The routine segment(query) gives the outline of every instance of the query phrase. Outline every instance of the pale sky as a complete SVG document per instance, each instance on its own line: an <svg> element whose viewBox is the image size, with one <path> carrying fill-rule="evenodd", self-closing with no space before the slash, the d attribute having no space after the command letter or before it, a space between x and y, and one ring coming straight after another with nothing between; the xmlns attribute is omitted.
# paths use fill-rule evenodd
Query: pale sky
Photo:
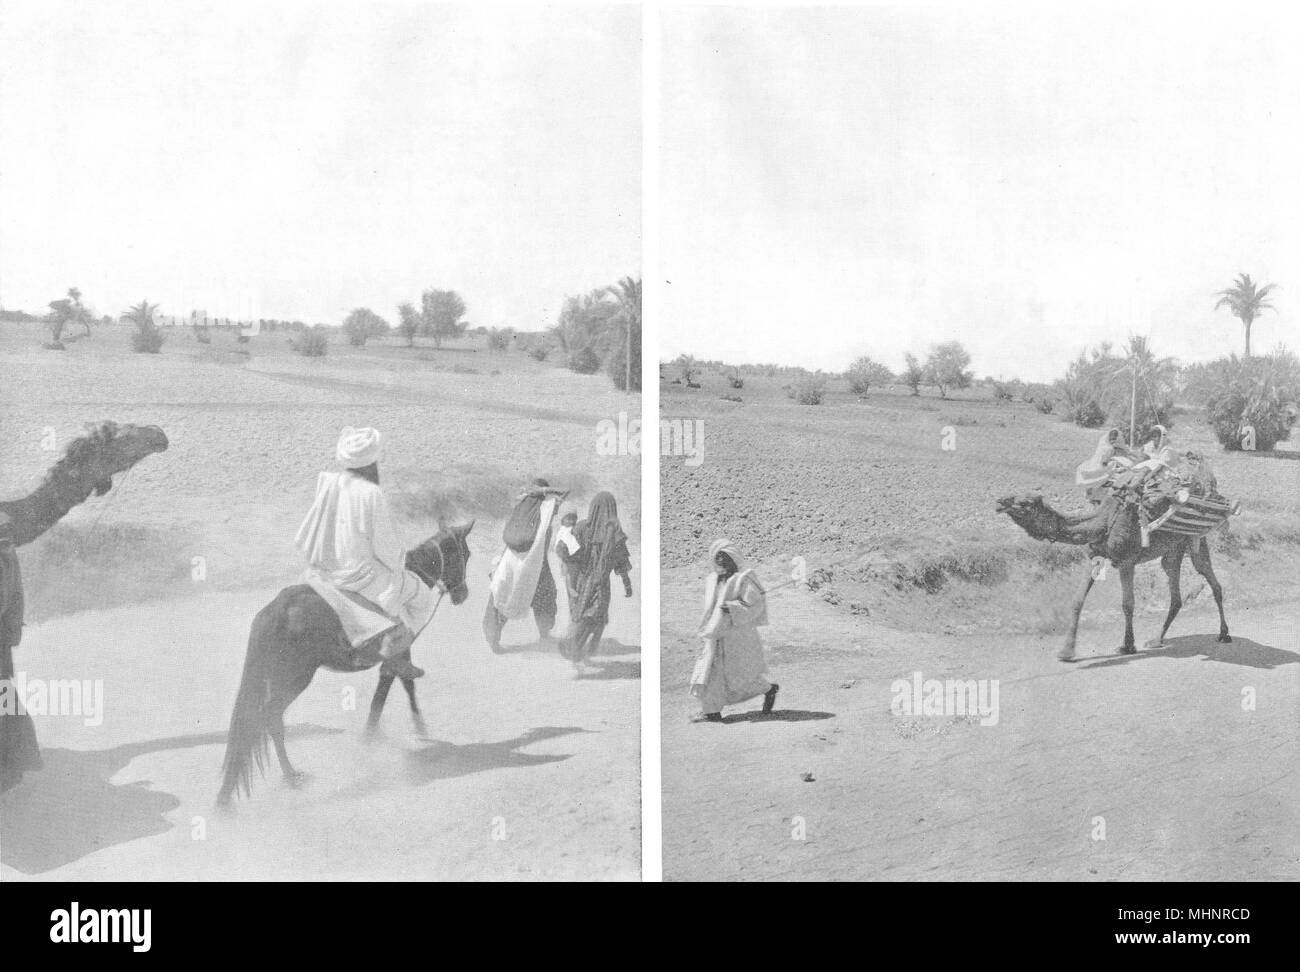
<svg viewBox="0 0 1300 972"><path fill-rule="evenodd" d="M905 352L955 338L972 351L975 374L1050 380L1084 345L1148 334L1157 353L1192 362L1242 350L1242 328L1212 296L1240 272L1280 284L1274 312L1255 323L1253 350L1300 341L1300 75L1296 23L1278 8L1115 7L1054 4L1034 9L665 9L663 65L662 266L666 280L659 358L685 353L735 362L779 362L841 372L860 353L899 369Z"/></svg>
<svg viewBox="0 0 1300 972"><path fill-rule="evenodd" d="M641 121L641 14L635 6L528 8L441 6L427 3L33 2L0 2L0 304L38 312L74 284L98 313L115 314L146 297L168 315L202 309L214 316L283 318L336 323L353 307L368 306L394 323L397 304L433 287L459 290L472 323L535 329L552 324L563 297L640 273Z"/></svg>

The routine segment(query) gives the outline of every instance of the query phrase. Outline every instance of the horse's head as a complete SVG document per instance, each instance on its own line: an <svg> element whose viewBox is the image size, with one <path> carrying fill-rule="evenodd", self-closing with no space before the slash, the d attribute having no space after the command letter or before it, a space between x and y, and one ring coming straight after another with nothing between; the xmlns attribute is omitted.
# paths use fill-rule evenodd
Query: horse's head
<svg viewBox="0 0 1300 972"><path fill-rule="evenodd" d="M467 582L470 552L466 538L475 524L473 520L467 524L444 528L409 553L407 565L423 582L433 588L440 580L450 594L453 605L459 605L465 601L469 594Z"/></svg>

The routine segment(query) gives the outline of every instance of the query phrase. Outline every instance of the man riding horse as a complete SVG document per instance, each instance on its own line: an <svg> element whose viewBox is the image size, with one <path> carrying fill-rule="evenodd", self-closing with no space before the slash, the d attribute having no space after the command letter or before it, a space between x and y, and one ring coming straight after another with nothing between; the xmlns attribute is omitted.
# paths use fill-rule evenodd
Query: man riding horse
<svg viewBox="0 0 1300 972"><path fill-rule="evenodd" d="M437 605L436 593L406 567L406 549L398 537L386 499L379 486L378 462L381 452L381 436L374 428L343 428L335 454L343 468L342 472L320 472L315 500L296 535L296 544L309 561L304 580L335 607L355 646L375 645L384 662L384 673L404 679L421 677L425 672L410 662L408 653L414 639L432 617Z"/></svg>

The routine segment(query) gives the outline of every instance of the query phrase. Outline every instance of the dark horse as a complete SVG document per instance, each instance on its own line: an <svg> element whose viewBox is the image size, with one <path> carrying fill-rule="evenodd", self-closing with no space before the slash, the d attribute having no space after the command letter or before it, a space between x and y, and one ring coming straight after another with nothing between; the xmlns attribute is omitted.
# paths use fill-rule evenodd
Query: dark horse
<svg viewBox="0 0 1300 972"><path fill-rule="evenodd" d="M253 764L264 773L268 735L273 743L285 780L295 786L302 778L290 764L285 747L283 715L291 703L306 689L320 666L336 672L359 672L381 663L373 652L358 657L349 645L335 610L308 585L300 584L283 589L253 620L242 678L230 724L218 803L227 806L237 791L249 795ZM431 588L439 585L450 594L453 605L462 604L468 595L467 566L470 554L466 540L473 524L443 529L407 554L406 566ZM382 672L371 706L369 725L375 727L394 677ZM413 679L402 679L418 726L423 727Z"/></svg>

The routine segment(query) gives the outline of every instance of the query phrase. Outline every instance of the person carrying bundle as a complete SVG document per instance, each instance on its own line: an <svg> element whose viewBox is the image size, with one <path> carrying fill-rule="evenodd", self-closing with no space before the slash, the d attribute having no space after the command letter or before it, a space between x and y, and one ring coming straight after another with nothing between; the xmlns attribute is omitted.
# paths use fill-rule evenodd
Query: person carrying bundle
<svg viewBox="0 0 1300 972"><path fill-rule="evenodd" d="M490 648L496 653L501 653L500 637L506 622L521 618L531 610L541 638L548 638L555 624L557 609L557 590L548 562L552 521L565 492L551 487L547 481L539 477L524 491L503 529L504 548L494 564L490 576L490 589L482 628Z"/></svg>

